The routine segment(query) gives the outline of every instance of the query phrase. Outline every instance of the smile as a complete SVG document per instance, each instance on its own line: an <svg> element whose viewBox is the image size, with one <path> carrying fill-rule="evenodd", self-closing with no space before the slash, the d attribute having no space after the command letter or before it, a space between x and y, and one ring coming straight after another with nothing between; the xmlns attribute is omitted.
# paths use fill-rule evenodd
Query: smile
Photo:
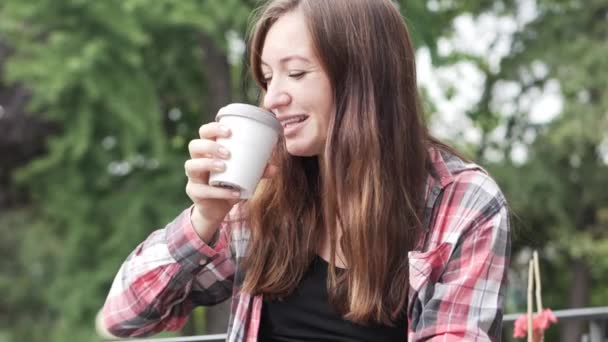
<svg viewBox="0 0 608 342"><path fill-rule="evenodd" d="M308 118L308 115L298 115L296 116L292 116L288 118L281 120L281 123L285 129L293 125L295 125L304 121Z"/></svg>
<svg viewBox="0 0 608 342"><path fill-rule="evenodd" d="M284 129L284 137L288 137L293 135L302 127L309 117L308 115L303 114L301 115L295 115L280 119L281 124Z"/></svg>

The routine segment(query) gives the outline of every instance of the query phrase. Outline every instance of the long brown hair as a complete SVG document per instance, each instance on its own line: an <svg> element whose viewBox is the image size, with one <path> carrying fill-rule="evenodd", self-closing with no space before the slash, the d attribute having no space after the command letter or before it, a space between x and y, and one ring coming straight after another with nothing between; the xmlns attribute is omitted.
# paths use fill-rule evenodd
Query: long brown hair
<svg viewBox="0 0 608 342"><path fill-rule="evenodd" d="M264 90L260 57L267 32L280 16L298 9L306 16L316 52L331 82L335 107L330 119L328 136L322 162L315 157L289 156L282 140L278 145L273 157L280 170L277 176L261 183L254 197L247 205L252 232L249 254L243 266L247 269L243 290L253 294L263 294L271 298L281 298L291 293L301 280L315 254L319 241L329 233L331 252L328 282L331 303L353 322L394 324L403 314L407 303L408 279L408 251L412 251L421 232L425 185L429 170L428 148L437 141L430 137L424 124L417 88L413 46L405 24L398 10L390 0L273 0L262 9L249 41L250 66L257 84ZM346 260L346 269L338 274L335 269L335 254L338 243ZM338 228L343 235L338 239Z"/></svg>

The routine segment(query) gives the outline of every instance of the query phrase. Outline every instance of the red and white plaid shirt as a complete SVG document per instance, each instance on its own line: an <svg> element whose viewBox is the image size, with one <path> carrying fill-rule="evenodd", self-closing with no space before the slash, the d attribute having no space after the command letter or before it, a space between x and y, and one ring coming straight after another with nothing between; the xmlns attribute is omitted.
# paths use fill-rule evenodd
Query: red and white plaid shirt
<svg viewBox="0 0 608 342"><path fill-rule="evenodd" d="M507 203L497 184L477 165L465 162L447 152L431 149L433 170L428 179L425 216L426 228L416 250L409 253L409 278L410 294L408 307L409 341L500 341L507 270L510 257L510 233ZM232 307L226 341L235 342L257 342L263 297L240 292L245 273L238 265L247 252L251 232L236 205L221 226L219 239L213 247L204 243L194 231L190 221L190 209L186 210L164 228L154 232L131 253L118 271L103 309L104 324L113 335L128 337L150 335L161 331L181 329L195 305L214 305L232 297Z"/></svg>

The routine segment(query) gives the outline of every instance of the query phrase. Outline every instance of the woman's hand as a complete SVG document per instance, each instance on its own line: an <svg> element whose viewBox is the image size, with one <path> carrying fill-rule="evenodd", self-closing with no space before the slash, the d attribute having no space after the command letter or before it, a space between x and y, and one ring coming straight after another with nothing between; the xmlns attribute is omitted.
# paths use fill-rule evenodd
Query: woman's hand
<svg viewBox="0 0 608 342"><path fill-rule="evenodd" d="M199 132L200 139L191 140L188 146L191 159L187 160L185 164L185 170L188 180L186 192L194 204L194 209L191 217L194 228L203 241L209 242L219 227L221 222L231 209L240 199L240 192L233 190L208 185L210 171L224 171L226 166L224 161L230 158L230 152L216 141L217 138L230 137L230 129L217 122L211 122L200 127ZM275 167L267 166L263 177L269 177L274 173Z"/></svg>

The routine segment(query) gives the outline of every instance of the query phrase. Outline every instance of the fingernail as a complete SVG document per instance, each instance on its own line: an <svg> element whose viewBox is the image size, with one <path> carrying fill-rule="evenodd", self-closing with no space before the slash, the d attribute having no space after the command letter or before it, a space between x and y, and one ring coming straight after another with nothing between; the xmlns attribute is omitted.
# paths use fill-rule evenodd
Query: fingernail
<svg viewBox="0 0 608 342"><path fill-rule="evenodd" d="M228 157L229 156L229 152L226 148L222 147L219 147L218 150L219 154L224 157Z"/></svg>
<svg viewBox="0 0 608 342"><path fill-rule="evenodd" d="M220 126L220 130L222 130L225 134L226 132L226 134L230 132L230 129L226 126Z"/></svg>
<svg viewBox="0 0 608 342"><path fill-rule="evenodd" d="M219 171L223 171L225 168L225 163L224 163L220 161L215 161L213 164L214 170Z"/></svg>
<svg viewBox="0 0 608 342"><path fill-rule="evenodd" d="M234 197L240 197L241 193L240 195L240 192L236 191L234 191L230 194Z"/></svg>

